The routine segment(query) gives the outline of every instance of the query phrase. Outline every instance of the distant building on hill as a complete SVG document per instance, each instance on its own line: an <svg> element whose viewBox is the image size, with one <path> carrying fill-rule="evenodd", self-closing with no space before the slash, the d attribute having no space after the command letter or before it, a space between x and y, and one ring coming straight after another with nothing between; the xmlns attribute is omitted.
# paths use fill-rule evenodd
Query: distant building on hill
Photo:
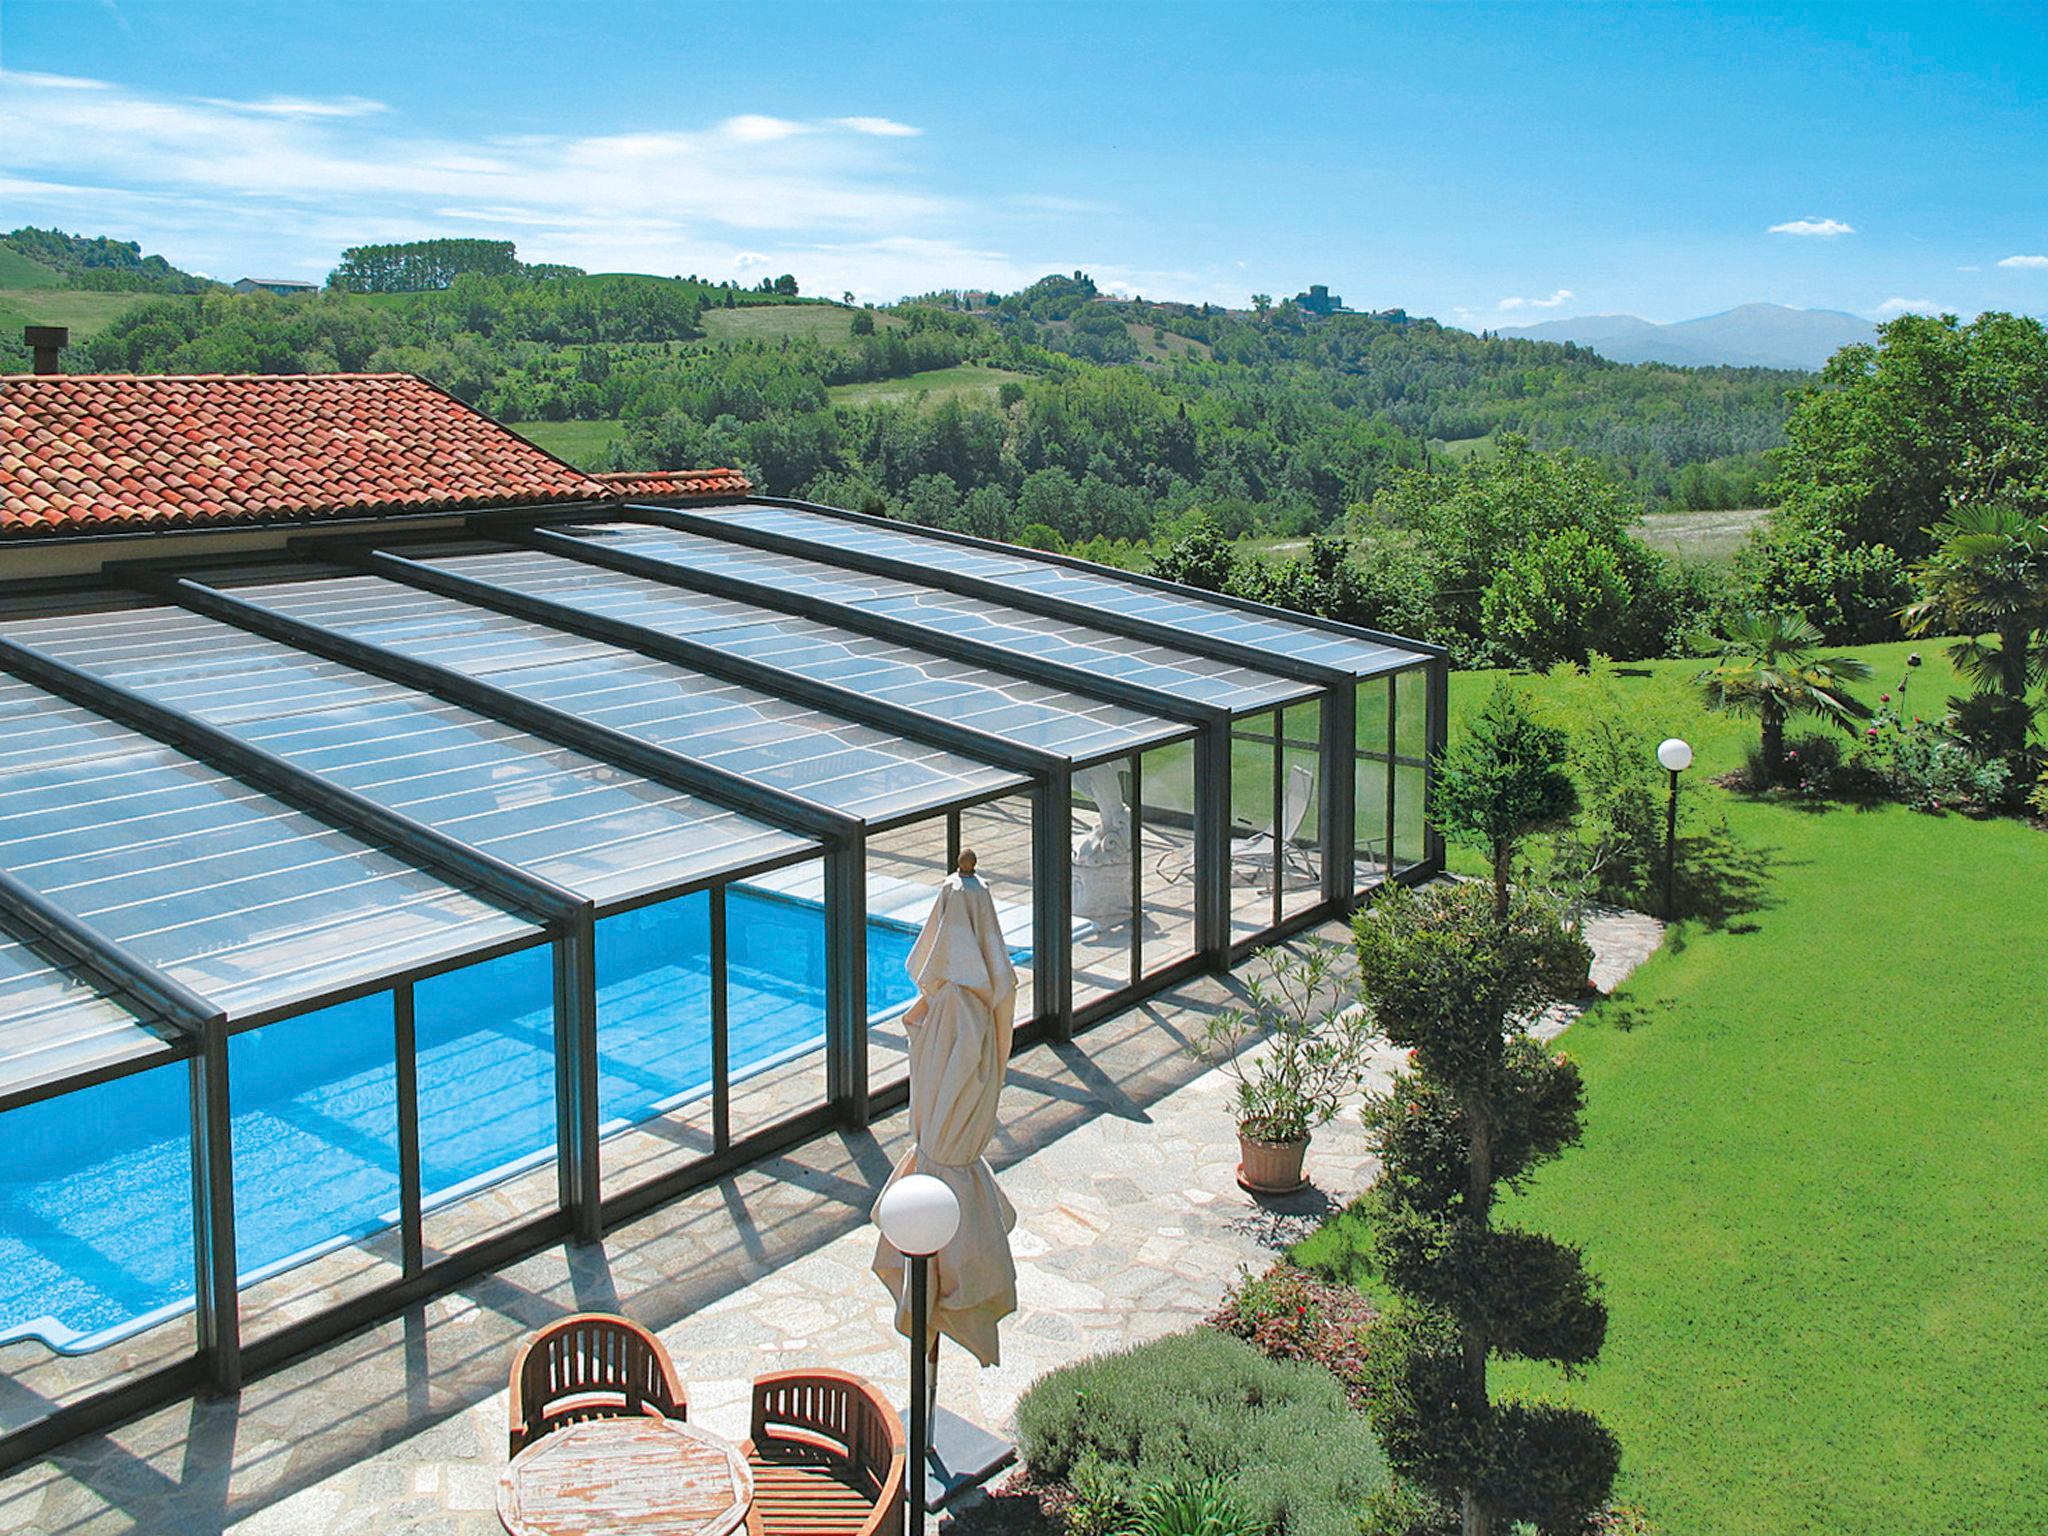
<svg viewBox="0 0 2048 1536"><path fill-rule="evenodd" d="M1326 284L1312 284L1306 292L1295 295L1293 302L1299 308L1314 314L1325 316L1345 311L1345 306L1341 297L1330 293Z"/></svg>
<svg viewBox="0 0 2048 1536"><path fill-rule="evenodd" d="M244 277L238 280L232 285L235 291L246 294L262 291L288 296L318 292L318 284L298 280Z"/></svg>

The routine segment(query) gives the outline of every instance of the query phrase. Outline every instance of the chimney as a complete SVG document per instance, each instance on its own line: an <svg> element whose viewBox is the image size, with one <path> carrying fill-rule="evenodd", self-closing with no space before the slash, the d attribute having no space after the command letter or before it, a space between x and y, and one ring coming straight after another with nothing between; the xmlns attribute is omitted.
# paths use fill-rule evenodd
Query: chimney
<svg viewBox="0 0 2048 1536"><path fill-rule="evenodd" d="M68 344L69 336L67 326L30 326L24 328L23 337L25 345L33 352L32 372L37 375L54 375L61 372L59 354Z"/></svg>

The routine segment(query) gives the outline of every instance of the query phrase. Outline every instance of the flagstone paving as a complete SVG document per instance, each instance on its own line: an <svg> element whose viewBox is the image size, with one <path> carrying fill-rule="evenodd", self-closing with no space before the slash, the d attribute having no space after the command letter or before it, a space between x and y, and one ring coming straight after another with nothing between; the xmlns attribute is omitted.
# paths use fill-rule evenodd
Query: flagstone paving
<svg viewBox="0 0 2048 1536"><path fill-rule="evenodd" d="M735 1438L745 1434L750 1380L764 1370L828 1364L866 1374L899 1401L907 1389L907 1353L868 1265L875 1241L865 1211L908 1134L900 1113L859 1134L840 1133L742 1173L610 1233L600 1246L549 1250L251 1384L237 1402L193 1402L165 1410L0 1481L0 1534L15 1536L239 1532L239 1536L492 1536L496 1480L505 1455L505 1370L520 1337L576 1309L620 1310L661 1332L688 1384L691 1417ZM1035 1046L1014 1060L992 1163L1016 1208L1020 1311L1004 1327L1002 1364L985 1370L948 1344L941 1367L941 1403L998 1431L1008 1426L1018 1396L1041 1372L1092 1353L1143 1341L1197 1322L1243 1269L1260 1266L1366 1184L1373 1169L1355 1113L1317 1133L1309 1158L1312 1188L1285 1201L1256 1203L1237 1188L1227 1080L1187 1055L1190 1033L1234 996L1234 983L1204 977L1096 1027L1072 1044ZM1638 915L1598 912L1588 923L1598 985L1610 990L1661 941L1661 927ZM1382 1083L1398 1058L1381 1051L1372 1078ZM1572 1009L1545 1019L1546 1035L1570 1022Z"/></svg>

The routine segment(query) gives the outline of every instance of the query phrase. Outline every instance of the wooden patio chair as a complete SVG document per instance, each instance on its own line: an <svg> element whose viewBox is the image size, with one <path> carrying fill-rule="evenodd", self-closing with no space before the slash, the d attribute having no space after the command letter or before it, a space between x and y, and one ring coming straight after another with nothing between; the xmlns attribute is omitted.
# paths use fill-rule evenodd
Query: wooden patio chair
<svg viewBox="0 0 2048 1536"><path fill-rule="evenodd" d="M748 1529L756 1536L899 1536L905 1509L906 1442L899 1415L872 1384L850 1373L822 1369L774 1373L758 1378L754 1387L751 1438L744 1449L754 1478L755 1498Z"/></svg>
<svg viewBox="0 0 2048 1536"><path fill-rule="evenodd" d="M561 1427L588 1420L651 1413L677 1420L687 1419L687 1399L667 1351L655 1336L623 1317L605 1314L580 1314L560 1320L537 1333L517 1354L510 1375L509 1452L514 1456L536 1440Z"/></svg>

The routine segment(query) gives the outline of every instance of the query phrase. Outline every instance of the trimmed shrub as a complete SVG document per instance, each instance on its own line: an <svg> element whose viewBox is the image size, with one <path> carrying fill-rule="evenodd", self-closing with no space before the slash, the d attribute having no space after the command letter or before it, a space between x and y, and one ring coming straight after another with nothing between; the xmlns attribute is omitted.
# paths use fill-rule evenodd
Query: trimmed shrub
<svg viewBox="0 0 2048 1536"><path fill-rule="evenodd" d="M1216 1479L1229 1485L1246 1511L1281 1536L1356 1536L1358 1511L1387 1484L1386 1462L1367 1422L1349 1409L1342 1389L1326 1370L1308 1364L1268 1359L1250 1345L1206 1328L1051 1371L1030 1388L1017 1409L1021 1447L1034 1475L1064 1481L1088 1461L1123 1473L1134 1497L1145 1486L1175 1480Z"/></svg>

